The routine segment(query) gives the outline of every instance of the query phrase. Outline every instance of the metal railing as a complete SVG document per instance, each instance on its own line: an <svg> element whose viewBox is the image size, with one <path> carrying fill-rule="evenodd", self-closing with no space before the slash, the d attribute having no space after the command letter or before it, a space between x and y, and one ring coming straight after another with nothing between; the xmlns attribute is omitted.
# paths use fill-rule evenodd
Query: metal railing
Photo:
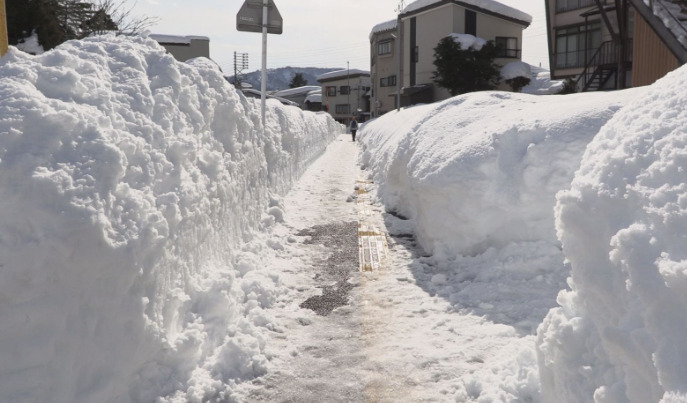
<svg viewBox="0 0 687 403"><path fill-rule="evenodd" d="M678 17L674 15L672 11L664 4L665 0L648 0L648 5L646 4L647 0L644 0L643 3L648 6L655 15L662 20L665 26L674 34L676 38L687 37L687 27L684 26L685 22L681 21ZM682 5L687 5L687 2L681 1L669 1L670 3ZM687 47L687 43L680 41L683 46Z"/></svg>
<svg viewBox="0 0 687 403"><path fill-rule="evenodd" d="M578 89L586 90L588 88L590 81L598 71L599 66L612 65L617 64L617 47L613 41L607 41L602 43L596 52L589 61L585 67L583 73L579 76L576 84Z"/></svg>
<svg viewBox="0 0 687 403"><path fill-rule="evenodd" d="M584 89L586 90L589 86L590 81L594 78L595 74L599 74L599 68L604 67L611 69L617 68L618 62L618 46L612 41L603 42L586 64L585 68L578 78L577 83L577 88ZM627 40L626 49L626 58L625 62L631 62L633 59L633 40Z"/></svg>
<svg viewBox="0 0 687 403"><path fill-rule="evenodd" d="M595 6L596 4L594 0L556 0L556 12L559 13L579 9L587 7Z"/></svg>

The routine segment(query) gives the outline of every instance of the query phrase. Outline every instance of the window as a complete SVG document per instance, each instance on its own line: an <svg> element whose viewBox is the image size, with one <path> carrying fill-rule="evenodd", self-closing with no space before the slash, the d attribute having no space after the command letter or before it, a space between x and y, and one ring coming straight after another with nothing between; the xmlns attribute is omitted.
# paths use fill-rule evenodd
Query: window
<svg viewBox="0 0 687 403"><path fill-rule="evenodd" d="M497 57L510 58L518 58L520 53L520 49L518 49L518 39L514 37L495 37L495 43L499 48L499 52Z"/></svg>
<svg viewBox="0 0 687 403"><path fill-rule="evenodd" d="M336 86L330 86L326 87L326 95L329 96L336 96L337 92L336 90Z"/></svg>
<svg viewBox="0 0 687 403"><path fill-rule="evenodd" d="M475 36L477 35L477 16L476 12L469 10L465 10L465 33L468 34Z"/></svg>
<svg viewBox="0 0 687 403"><path fill-rule="evenodd" d="M396 76L394 75L392 76L385 77L380 79L380 87L395 86L396 84Z"/></svg>
<svg viewBox="0 0 687 403"><path fill-rule="evenodd" d="M601 27L598 21L587 26L583 25L556 30L555 68L570 68L583 67L585 64L585 60L590 60L594 53L601 46Z"/></svg>
<svg viewBox="0 0 687 403"><path fill-rule="evenodd" d="M378 45L378 53L381 57L381 55L391 54L392 52L392 47L393 41L383 41L385 42L380 42Z"/></svg>
<svg viewBox="0 0 687 403"><path fill-rule="evenodd" d="M348 86L340 86L339 93L342 95L346 95L350 94L350 87Z"/></svg>
<svg viewBox="0 0 687 403"><path fill-rule="evenodd" d="M594 0L556 0L556 12L563 12L592 6L596 5Z"/></svg>
<svg viewBox="0 0 687 403"><path fill-rule="evenodd" d="M337 104L335 107L335 113L340 115L341 114L350 114L350 105L346 104Z"/></svg>

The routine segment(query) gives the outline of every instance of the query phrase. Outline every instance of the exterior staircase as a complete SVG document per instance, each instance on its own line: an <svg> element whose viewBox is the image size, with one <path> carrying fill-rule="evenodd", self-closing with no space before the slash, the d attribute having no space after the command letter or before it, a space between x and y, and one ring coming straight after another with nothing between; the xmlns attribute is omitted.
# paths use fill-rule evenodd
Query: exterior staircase
<svg viewBox="0 0 687 403"><path fill-rule="evenodd" d="M601 45L586 64L585 68L578 78L576 84L578 91L582 92L603 90L606 89L616 89L618 86L614 80L613 86L606 86L612 78L617 81L618 63L618 46L612 41L605 41ZM632 41L628 42L628 60L625 61L627 68L631 67L632 55L631 51L632 47Z"/></svg>

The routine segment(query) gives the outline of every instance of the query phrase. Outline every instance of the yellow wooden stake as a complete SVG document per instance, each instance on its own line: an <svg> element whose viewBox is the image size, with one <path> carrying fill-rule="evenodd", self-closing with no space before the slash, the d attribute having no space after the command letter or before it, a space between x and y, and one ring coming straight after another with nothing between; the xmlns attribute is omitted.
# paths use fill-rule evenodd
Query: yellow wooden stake
<svg viewBox="0 0 687 403"><path fill-rule="evenodd" d="M2 56L7 52L8 46L7 19L6 16L5 0L0 0L0 56Z"/></svg>

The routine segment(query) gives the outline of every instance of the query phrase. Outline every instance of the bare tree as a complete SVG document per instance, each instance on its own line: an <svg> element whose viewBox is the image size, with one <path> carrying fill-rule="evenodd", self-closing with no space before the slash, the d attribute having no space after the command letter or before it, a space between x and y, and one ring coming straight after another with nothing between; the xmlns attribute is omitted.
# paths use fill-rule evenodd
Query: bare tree
<svg viewBox="0 0 687 403"><path fill-rule="evenodd" d="M131 4L128 0L119 1L115 0L92 0L96 10L101 11L103 15L109 16L109 18L117 28L116 33L124 35L136 35L143 32L159 21L159 17L141 16L134 16L132 11L136 3ZM100 34L103 31L112 31L108 28L110 25L103 21L102 30L101 32L93 31Z"/></svg>

